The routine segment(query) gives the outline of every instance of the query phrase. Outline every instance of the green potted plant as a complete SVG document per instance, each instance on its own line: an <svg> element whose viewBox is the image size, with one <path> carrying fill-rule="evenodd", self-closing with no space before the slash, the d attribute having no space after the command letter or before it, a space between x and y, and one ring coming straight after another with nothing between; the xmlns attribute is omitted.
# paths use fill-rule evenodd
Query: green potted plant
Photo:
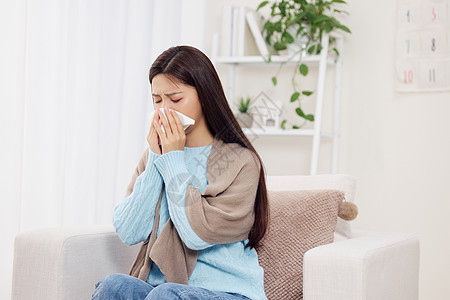
<svg viewBox="0 0 450 300"><path fill-rule="evenodd" d="M286 62L281 63L277 73L272 78L273 85L277 86L277 77L284 64L295 58L298 59L295 66L291 82L293 89L290 99L291 103L297 102L296 114L301 117L304 121L302 125L293 125L292 128L297 129L305 125L307 121L314 122L314 115L305 113L301 106L301 100L305 97L311 96L314 92L306 90L302 90L297 84L296 77L299 73L304 76L307 76L309 70L307 65L302 63L302 56L306 53L310 55L319 54L323 48L321 42L323 34L339 31L350 33L350 29L343 25L335 18L339 15L348 13L340 8L347 3L342 0L277 0L273 1L262 1L257 8L257 11L270 4L270 16L264 25L262 34L265 38L266 43L271 46L277 51L283 51L287 50L289 57ZM329 49L337 55L339 55L338 51L334 46L335 42L335 38L329 37ZM284 130L287 120L283 120L281 126ZM271 56L269 56L267 62L271 63Z"/></svg>
<svg viewBox="0 0 450 300"><path fill-rule="evenodd" d="M253 122L253 118L252 114L250 114L249 110L251 102L251 99L248 97L245 99L241 97L238 104L238 111L239 111L236 115L237 120L241 127L242 128L251 128Z"/></svg>

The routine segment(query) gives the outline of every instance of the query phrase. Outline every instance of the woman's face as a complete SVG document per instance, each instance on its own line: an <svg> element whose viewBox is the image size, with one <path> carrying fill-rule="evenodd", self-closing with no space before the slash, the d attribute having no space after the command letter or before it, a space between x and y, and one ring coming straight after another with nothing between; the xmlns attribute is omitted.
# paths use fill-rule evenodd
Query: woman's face
<svg viewBox="0 0 450 300"><path fill-rule="evenodd" d="M195 120L195 124L190 126L186 130L186 134L193 130L203 117L201 106L196 89L192 86L186 85L175 79L164 74L159 74L154 77L153 78L151 86L152 90L153 106L155 110L164 107L171 108Z"/></svg>

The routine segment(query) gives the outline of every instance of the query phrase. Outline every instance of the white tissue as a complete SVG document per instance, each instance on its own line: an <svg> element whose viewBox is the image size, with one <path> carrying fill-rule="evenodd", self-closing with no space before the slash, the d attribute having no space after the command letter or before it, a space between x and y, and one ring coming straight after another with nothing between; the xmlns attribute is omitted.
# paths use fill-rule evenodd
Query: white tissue
<svg viewBox="0 0 450 300"><path fill-rule="evenodd" d="M181 113L174 110L177 114L182 122L183 128L185 130L191 125L195 124L195 120L192 119ZM149 116L150 120L153 120L154 114L156 111L155 109ZM160 108L160 110L164 115L165 117L165 113L164 108ZM163 125L161 125L161 128L165 134L165 131Z"/></svg>

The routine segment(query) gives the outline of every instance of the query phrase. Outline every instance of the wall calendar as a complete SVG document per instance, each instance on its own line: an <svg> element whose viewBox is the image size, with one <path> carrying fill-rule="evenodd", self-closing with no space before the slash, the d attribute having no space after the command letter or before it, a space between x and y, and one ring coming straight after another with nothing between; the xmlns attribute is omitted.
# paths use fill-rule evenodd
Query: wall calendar
<svg viewBox="0 0 450 300"><path fill-rule="evenodd" d="M445 91L450 90L450 0L398 0L396 43L396 90L408 92L411 91Z"/></svg>

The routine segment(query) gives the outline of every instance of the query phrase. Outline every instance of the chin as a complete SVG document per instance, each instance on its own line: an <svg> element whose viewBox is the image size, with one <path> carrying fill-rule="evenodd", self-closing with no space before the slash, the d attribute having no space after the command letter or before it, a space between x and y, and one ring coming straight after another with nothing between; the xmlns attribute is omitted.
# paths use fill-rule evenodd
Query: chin
<svg viewBox="0 0 450 300"><path fill-rule="evenodd" d="M191 126L193 125L189 126L190 127L186 128L185 132L186 136L190 134L194 128Z"/></svg>

